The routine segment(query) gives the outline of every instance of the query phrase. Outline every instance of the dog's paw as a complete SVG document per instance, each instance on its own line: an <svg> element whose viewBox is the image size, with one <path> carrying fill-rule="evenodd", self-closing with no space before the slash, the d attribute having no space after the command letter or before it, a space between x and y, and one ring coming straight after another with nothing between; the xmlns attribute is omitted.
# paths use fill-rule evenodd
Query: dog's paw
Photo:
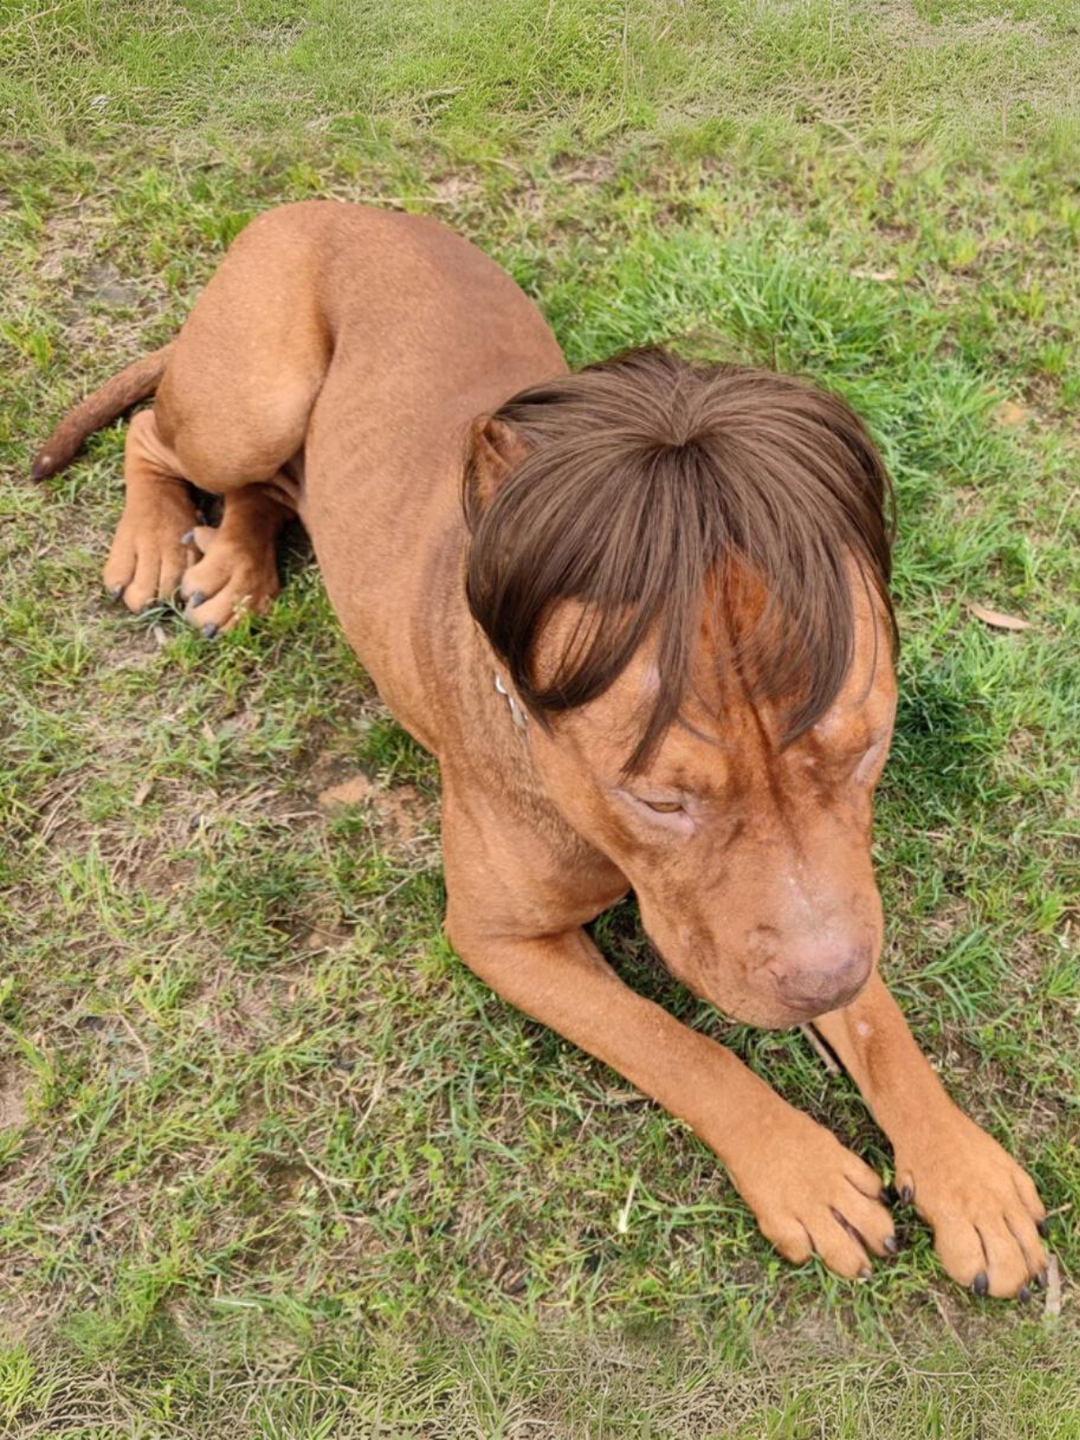
<svg viewBox="0 0 1080 1440"><path fill-rule="evenodd" d="M1047 1260L1040 1236L1045 1233L1046 1210L1030 1177L994 1139L957 1110L897 1149L895 1185L902 1201L912 1201L918 1213L933 1228L935 1248L948 1275L980 1295L1027 1298L1032 1280L1042 1281Z"/></svg>
<svg viewBox="0 0 1080 1440"><path fill-rule="evenodd" d="M777 1125L770 1120L767 1132L758 1137L746 1163L730 1167L735 1184L755 1215L761 1231L785 1259L799 1265L815 1254L832 1270L845 1278L869 1278L872 1256L892 1256L898 1249L892 1217L884 1204L882 1183L877 1174L822 1127L792 1108Z"/></svg>
<svg viewBox="0 0 1080 1440"><path fill-rule="evenodd" d="M185 571L180 586L180 593L185 602L184 617L209 637L225 631L247 613L263 614L280 591L274 542L253 544L247 533L235 538L221 527L197 526L183 540L190 540L203 556Z"/></svg>
<svg viewBox="0 0 1080 1440"><path fill-rule="evenodd" d="M195 554L182 538L198 519L195 506L182 490L162 488L152 498L125 506L102 576L104 584L113 600L120 600L135 614L157 601L167 601L173 596Z"/></svg>

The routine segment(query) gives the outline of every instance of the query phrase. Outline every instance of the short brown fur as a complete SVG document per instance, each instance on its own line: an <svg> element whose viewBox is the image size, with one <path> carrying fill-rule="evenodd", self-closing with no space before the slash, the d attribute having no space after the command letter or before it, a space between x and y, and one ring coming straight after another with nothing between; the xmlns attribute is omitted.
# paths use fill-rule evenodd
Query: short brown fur
<svg viewBox="0 0 1080 1440"><path fill-rule="evenodd" d="M630 356L572 378L543 316L501 269L449 230L425 218L311 201L261 215L235 241L170 350L131 367L76 410L39 458L36 474L56 468L91 430L160 381L153 407L132 419L124 455L126 502L103 578L131 611L180 592L188 619L211 635L270 603L279 586L273 540L289 515L303 520L344 631L398 720L439 758L448 935L465 962L509 1001L599 1057L692 1127L720 1158L767 1236L793 1262L816 1255L837 1273L853 1278L896 1243L877 1175L830 1134L786 1103L729 1051L623 985L582 927L633 887L645 927L669 967L695 991L750 1024L814 1023L855 1079L894 1147L896 1188L910 1191L950 1275L991 1295L1015 1295L1046 1262L1038 1227L1046 1213L1025 1171L956 1108L918 1049L876 969L884 925L869 852L873 789L886 758L895 706L882 467L860 424L840 402L786 378L747 370L691 368L661 352ZM192 484L225 497L220 526L200 524ZM462 448L469 443L468 523L461 513Z"/></svg>

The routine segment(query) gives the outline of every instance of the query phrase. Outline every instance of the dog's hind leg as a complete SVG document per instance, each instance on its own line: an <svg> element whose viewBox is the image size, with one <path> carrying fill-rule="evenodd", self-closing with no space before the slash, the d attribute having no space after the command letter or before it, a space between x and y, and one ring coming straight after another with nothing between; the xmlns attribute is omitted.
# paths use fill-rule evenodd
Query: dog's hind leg
<svg viewBox="0 0 1080 1440"><path fill-rule="evenodd" d="M311 203L275 210L255 220L237 239L196 304L170 353L151 413L137 415L131 425L125 457L126 506L105 573L105 584L134 610L171 595L183 577L188 619L210 633L226 628L241 609L263 610L278 590L273 539L295 507L298 490L292 464L302 453L309 415L329 364L331 342L320 289L325 244L339 218L340 205ZM191 484L225 498L224 518L216 531L197 523Z"/></svg>
<svg viewBox="0 0 1080 1440"><path fill-rule="evenodd" d="M198 520L192 486L183 478L175 452L161 440L153 411L142 411L134 417L128 429L124 458L125 506L103 573L104 584L115 599L121 599L134 613L172 596L194 556L183 538Z"/></svg>
<svg viewBox="0 0 1080 1440"><path fill-rule="evenodd" d="M197 526L190 537L202 557L184 573L180 593L186 602L185 616L209 638L229 628L245 613L263 614L280 590L276 557L276 538L283 525L295 512L295 482L283 472L269 482L247 486L227 494L221 523L217 527Z"/></svg>
<svg viewBox="0 0 1080 1440"><path fill-rule="evenodd" d="M107 589L136 613L179 592L186 603L185 617L210 636L226 629L244 612L263 613L279 590L275 543L282 526L296 513L298 484L285 469L264 480L226 489L222 521L216 528L200 522L193 487L184 476L187 468L175 449L163 442L155 411L142 411L134 417L128 431L124 458L125 506L103 574Z"/></svg>

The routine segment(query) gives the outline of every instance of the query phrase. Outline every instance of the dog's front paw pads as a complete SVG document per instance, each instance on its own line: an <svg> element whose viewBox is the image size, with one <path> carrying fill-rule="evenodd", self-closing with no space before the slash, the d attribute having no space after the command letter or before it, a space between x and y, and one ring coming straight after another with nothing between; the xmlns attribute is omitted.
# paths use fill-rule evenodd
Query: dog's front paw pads
<svg viewBox="0 0 1080 1440"><path fill-rule="evenodd" d="M879 1176L824 1129L794 1110L782 1126L770 1126L768 1142L757 1146L746 1164L732 1167L734 1181L754 1212L762 1232L786 1259L800 1265L816 1254L829 1269L846 1278L870 1278L872 1257L894 1256L899 1247Z"/></svg>
<svg viewBox="0 0 1080 1440"><path fill-rule="evenodd" d="M1031 1179L1000 1145L961 1114L897 1151L896 1185L902 1200L910 1201L933 1229L935 1248L948 1275L980 1296L1029 1298L1031 1283L1042 1283L1048 1261L1041 1239L1046 1233L1046 1211Z"/></svg>

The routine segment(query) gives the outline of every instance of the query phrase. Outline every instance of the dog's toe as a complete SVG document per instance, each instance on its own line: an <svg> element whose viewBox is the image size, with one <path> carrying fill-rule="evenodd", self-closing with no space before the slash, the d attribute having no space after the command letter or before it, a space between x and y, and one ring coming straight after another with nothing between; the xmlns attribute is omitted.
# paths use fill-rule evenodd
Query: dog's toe
<svg viewBox="0 0 1080 1440"><path fill-rule="evenodd" d="M241 547L220 538L213 543L205 537L200 541L197 528L195 544L205 547L203 556L185 572L180 587L181 596L186 599L185 617L205 634L211 626L213 634L223 633L234 625L247 613L263 614L280 589L272 548L265 557L254 556Z"/></svg>

